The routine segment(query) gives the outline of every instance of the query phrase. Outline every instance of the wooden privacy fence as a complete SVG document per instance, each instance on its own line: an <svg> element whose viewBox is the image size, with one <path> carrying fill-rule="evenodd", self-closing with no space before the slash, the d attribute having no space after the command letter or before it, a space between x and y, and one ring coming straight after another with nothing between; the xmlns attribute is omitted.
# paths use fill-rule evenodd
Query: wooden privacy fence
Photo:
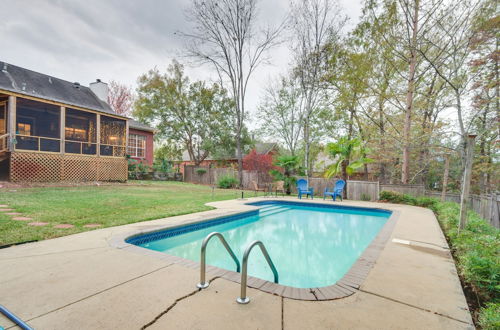
<svg viewBox="0 0 500 330"><path fill-rule="evenodd" d="M238 179L238 171L231 168L218 168L198 167L191 165L185 165L184 170L184 181L193 183L211 185L216 184L221 177L226 176L231 176ZM248 171L244 170L242 174L243 178L242 183L244 189L253 189L252 181L256 181L258 185L264 185L272 182L272 177L268 174L256 171Z"/></svg>
<svg viewBox="0 0 500 330"><path fill-rule="evenodd" d="M441 199L441 192L429 191L425 189L424 185L381 184L377 181L359 181L347 180L347 199L352 200L358 200L375 201L379 199L379 195L381 191L389 191L417 196L427 196ZM470 195L469 202L469 207L485 219L489 221L491 225L500 228L500 195L494 194L488 195ZM201 175L196 172L197 167L190 165L186 165L184 173L184 181L189 182L203 184L216 184L218 179L222 176L230 175L238 179L238 171L231 168L202 168L207 171ZM243 185L244 189L254 189L250 182L255 181L261 186L268 183L272 182L272 178L268 174L255 171L243 171ZM337 179L315 178L309 178L309 186L313 188L315 196L322 197L325 188L332 188ZM446 193L446 200L460 203L460 194ZM294 185L291 190L293 194L297 193Z"/></svg>
<svg viewBox="0 0 500 330"><path fill-rule="evenodd" d="M471 194L469 197L469 207L477 213L483 218L489 221L491 225L497 228L500 228L500 195L492 193L494 194L478 195ZM460 203L460 194L447 193L444 200L459 203ZM439 199L441 198L441 192L430 191L426 191L425 194L426 196L433 197Z"/></svg>

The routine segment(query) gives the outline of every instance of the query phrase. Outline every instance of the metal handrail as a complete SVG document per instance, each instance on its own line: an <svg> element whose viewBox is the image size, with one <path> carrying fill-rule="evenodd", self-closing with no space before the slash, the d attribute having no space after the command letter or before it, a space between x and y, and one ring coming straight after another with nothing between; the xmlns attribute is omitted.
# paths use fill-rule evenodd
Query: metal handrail
<svg viewBox="0 0 500 330"><path fill-rule="evenodd" d="M240 297L237 298L236 301L241 304L247 304L250 302L250 298L246 296L247 281L247 277L248 261L249 255L252 249L257 245L259 246L263 254L273 273L274 277L274 283L278 283L279 281L278 273L275 266L270 257L264 245L261 241L254 241L247 247L244 253L242 263L241 282L241 286Z"/></svg>
<svg viewBox="0 0 500 330"><path fill-rule="evenodd" d="M6 308L4 306L0 305L0 314L2 314L4 315L12 321L22 329L25 330L33 330L33 328L32 328L21 319L11 312Z"/></svg>
<svg viewBox="0 0 500 330"><path fill-rule="evenodd" d="M240 272L240 264L238 259L229 245L221 233L217 232L213 232L206 236L202 243L201 249L201 253L200 262L201 262L200 269L200 283L197 284L197 287L201 289L208 288L209 284L205 277L206 269L206 248L208 243L212 237L217 236L223 244L224 246L235 262L237 267L237 272Z"/></svg>

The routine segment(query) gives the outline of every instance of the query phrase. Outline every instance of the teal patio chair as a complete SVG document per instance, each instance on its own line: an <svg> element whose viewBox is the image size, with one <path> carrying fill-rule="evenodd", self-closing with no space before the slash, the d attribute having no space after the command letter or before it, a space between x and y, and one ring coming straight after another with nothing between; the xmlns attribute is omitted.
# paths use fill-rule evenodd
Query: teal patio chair
<svg viewBox="0 0 500 330"><path fill-rule="evenodd" d="M308 183L307 180L303 179L299 179L296 184L297 185L298 197L300 200L302 197L302 195L306 195L306 198L310 196L313 200L314 192L314 191L312 187L308 187Z"/></svg>
<svg viewBox="0 0 500 330"><path fill-rule="evenodd" d="M335 201L337 196L339 196L342 202L343 200L343 191L345 187L345 181L343 180L337 180L334 187L330 192L327 186L327 189L326 187L323 196L324 201L326 197L327 196L331 196L333 200L334 201Z"/></svg>

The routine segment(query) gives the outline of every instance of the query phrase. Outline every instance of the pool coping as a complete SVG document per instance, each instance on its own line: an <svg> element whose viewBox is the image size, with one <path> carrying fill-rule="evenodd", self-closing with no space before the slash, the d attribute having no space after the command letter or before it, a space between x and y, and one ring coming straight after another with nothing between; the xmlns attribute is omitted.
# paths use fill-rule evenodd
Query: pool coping
<svg viewBox="0 0 500 330"><path fill-rule="evenodd" d="M355 208L389 211L392 213L376 236L343 277L333 284L325 287L299 288L288 286L254 277L248 275L247 286L256 289L275 295L296 300L317 301L340 299L350 296L356 292L364 281L375 264L380 254L386 245L400 215L400 210L389 210L384 208L364 207L360 206ZM200 263L198 262L137 246L126 241L128 239L146 234L150 234L189 225L201 224L212 220L254 212L259 207L241 201L246 210L230 211L201 219L193 213L193 219L189 219L179 224L161 225L145 230L138 230L113 236L108 243L114 247L136 253L149 256L193 269L200 269ZM207 275L223 278L236 283L241 283L241 274L236 272L209 265L206 266ZM323 202L318 203L313 201L292 201L295 203L307 205L316 204L343 206L339 204L327 204ZM266 199L270 202L284 200L276 199Z"/></svg>

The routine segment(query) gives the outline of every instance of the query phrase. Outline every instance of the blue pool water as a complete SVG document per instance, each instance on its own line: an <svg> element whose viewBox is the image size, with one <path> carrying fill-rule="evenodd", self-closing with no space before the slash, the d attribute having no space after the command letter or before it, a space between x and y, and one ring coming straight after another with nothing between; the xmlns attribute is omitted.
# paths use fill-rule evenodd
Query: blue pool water
<svg viewBox="0 0 500 330"><path fill-rule="evenodd" d="M150 249L196 261L200 259L201 242L209 233L217 231L222 233L240 260L246 247L254 240L261 240L265 245L278 271L280 284L301 288L319 287L332 285L346 273L378 233L392 213L384 210L345 207L306 206L295 203L263 202L259 210L241 218L223 223L196 230L188 227L169 234L169 237L147 242L137 243L132 238L131 243ZM235 271L235 264L217 238L213 238L207 246L207 264ZM259 249L255 248L250 256L248 270L249 275L272 281L273 275Z"/></svg>

